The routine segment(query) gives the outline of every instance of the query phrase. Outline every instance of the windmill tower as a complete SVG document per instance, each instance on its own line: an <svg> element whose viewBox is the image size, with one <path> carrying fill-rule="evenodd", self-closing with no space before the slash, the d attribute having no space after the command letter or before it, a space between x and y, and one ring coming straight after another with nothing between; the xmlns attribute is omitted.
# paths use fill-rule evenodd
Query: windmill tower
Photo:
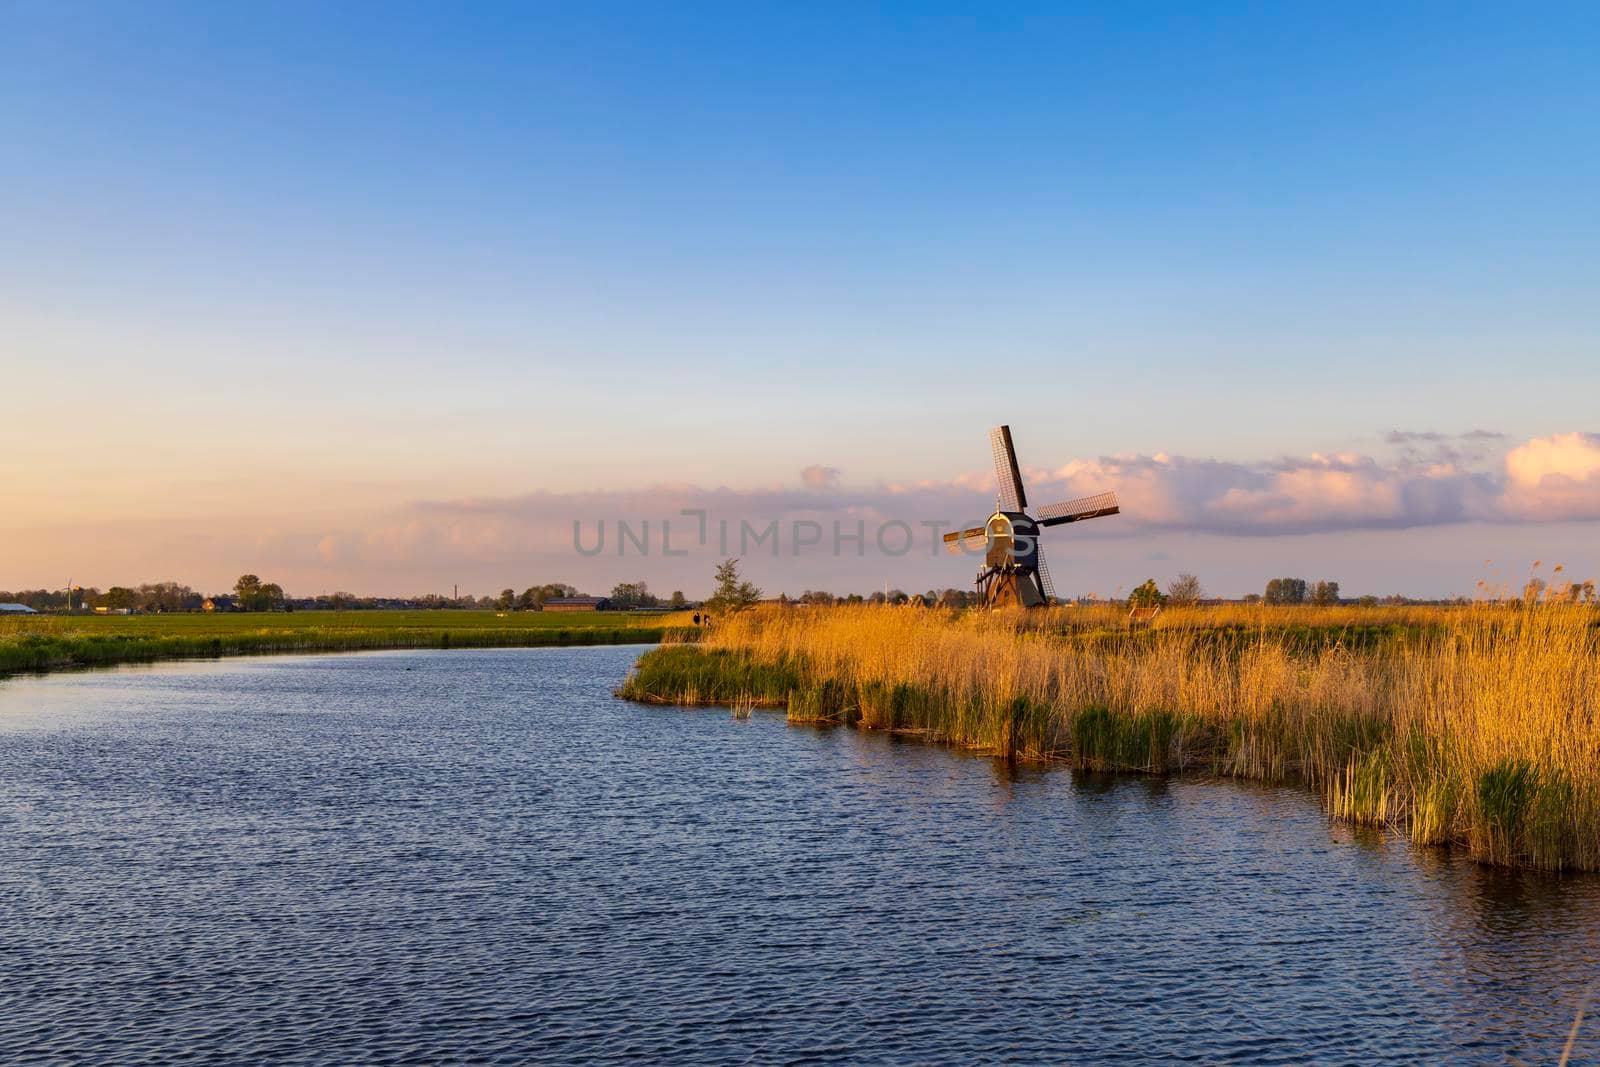
<svg viewBox="0 0 1600 1067"><path fill-rule="evenodd" d="M1109 491L1039 508L1036 518L1026 514L1027 503L1009 427L1005 424L989 431L999 485L996 510L984 526L944 535L947 551L953 553L984 553L984 565L978 572L975 582L982 605L987 608L1046 606L1054 600L1055 592L1038 539L1041 528L1117 514L1120 510L1114 492Z"/></svg>

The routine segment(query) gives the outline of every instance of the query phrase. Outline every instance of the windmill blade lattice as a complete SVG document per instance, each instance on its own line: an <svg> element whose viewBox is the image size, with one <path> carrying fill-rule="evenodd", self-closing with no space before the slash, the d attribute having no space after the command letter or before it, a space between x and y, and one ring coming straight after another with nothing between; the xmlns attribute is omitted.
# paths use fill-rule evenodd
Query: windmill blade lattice
<svg viewBox="0 0 1600 1067"><path fill-rule="evenodd" d="M988 527L976 527L965 531L955 532L944 535L943 540L947 551L953 554L967 553L976 554L988 545Z"/></svg>
<svg viewBox="0 0 1600 1067"><path fill-rule="evenodd" d="M1038 509L1037 518L1041 526L1052 526L1087 519L1118 514L1120 511L1115 491L1108 491L1058 503L1044 506Z"/></svg>
<svg viewBox="0 0 1600 1067"><path fill-rule="evenodd" d="M1042 547L1036 549L1036 568L1041 587L1046 599L1045 606L1049 606L1056 600L1056 593L1045 558Z"/></svg>
<svg viewBox="0 0 1600 1067"><path fill-rule="evenodd" d="M1013 444L1008 426L1002 425L990 431L991 444L999 489L999 511L1023 511L1026 507L1026 497L1022 484Z"/></svg>

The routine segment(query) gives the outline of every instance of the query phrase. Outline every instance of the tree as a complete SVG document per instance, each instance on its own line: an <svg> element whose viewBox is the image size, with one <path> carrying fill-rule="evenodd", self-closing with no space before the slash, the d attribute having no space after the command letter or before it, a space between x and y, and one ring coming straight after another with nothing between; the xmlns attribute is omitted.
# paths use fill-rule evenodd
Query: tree
<svg viewBox="0 0 1600 1067"><path fill-rule="evenodd" d="M126 587L114 586L107 590L105 597L105 606L115 610L131 609L137 606L137 595L134 590Z"/></svg>
<svg viewBox="0 0 1600 1067"><path fill-rule="evenodd" d="M234 587L234 593L237 606L242 611L258 610L255 606L259 599L262 585L260 578L253 574L243 574L237 580Z"/></svg>
<svg viewBox="0 0 1600 1067"><path fill-rule="evenodd" d="M1160 607L1165 603L1166 597L1161 592L1154 578L1150 578L1132 591L1129 596L1129 604L1133 607Z"/></svg>
<svg viewBox="0 0 1600 1067"><path fill-rule="evenodd" d="M684 609L687 605L687 601L684 593L680 590L674 590L671 594L668 601L668 607L674 609Z"/></svg>
<svg viewBox="0 0 1600 1067"><path fill-rule="evenodd" d="M198 610L203 599L189 587L173 581L143 584L138 587L135 606L149 612L174 612Z"/></svg>
<svg viewBox="0 0 1600 1067"><path fill-rule="evenodd" d="M514 606L520 610L532 610L540 608L551 599L579 595L574 587L561 583L548 583L550 584L530 586L516 597Z"/></svg>
<svg viewBox="0 0 1600 1067"><path fill-rule="evenodd" d="M1311 600L1313 604L1320 606L1327 606L1339 603L1340 598L1338 581L1320 580L1316 584L1311 593Z"/></svg>
<svg viewBox="0 0 1600 1067"><path fill-rule="evenodd" d="M1307 582L1300 578L1274 578L1267 583L1264 599L1267 604L1300 604L1305 602L1307 591Z"/></svg>
<svg viewBox="0 0 1600 1067"><path fill-rule="evenodd" d="M717 564L715 571L715 591L705 604L707 610L717 614L738 612L754 605L761 599L761 590L750 582L741 579L736 558L728 558Z"/></svg>
<svg viewBox="0 0 1600 1067"><path fill-rule="evenodd" d="M610 594L613 608L617 610L628 610L654 607L659 604L658 598L649 593L647 583L642 581L635 583L620 583L613 588Z"/></svg>
<svg viewBox="0 0 1600 1067"><path fill-rule="evenodd" d="M275 583L262 583L258 576L251 574L241 575L235 584L234 590L237 608L242 611L268 611L283 610L287 604L282 587Z"/></svg>
<svg viewBox="0 0 1600 1067"><path fill-rule="evenodd" d="M506 611L512 609L517 600L517 595L514 589L510 588L506 588L501 591L495 603L495 607L499 610Z"/></svg>
<svg viewBox="0 0 1600 1067"><path fill-rule="evenodd" d="M1204 592L1200 581L1194 574L1182 573L1168 585L1167 598L1176 606L1191 606L1198 603L1203 598Z"/></svg>

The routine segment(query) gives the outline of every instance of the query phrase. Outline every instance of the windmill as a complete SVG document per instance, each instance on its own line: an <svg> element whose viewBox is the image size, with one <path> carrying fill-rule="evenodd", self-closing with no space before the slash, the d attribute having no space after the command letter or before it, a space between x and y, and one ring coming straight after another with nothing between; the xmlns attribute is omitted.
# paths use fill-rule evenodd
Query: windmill
<svg viewBox="0 0 1600 1067"><path fill-rule="evenodd" d="M1004 424L989 431L999 488L996 511L983 526L944 535L944 543L951 553L974 553L984 550L984 565L978 572L976 584L982 605L987 608L1015 606L1032 607L1048 605L1056 595L1039 542L1040 528L1118 514L1120 509L1114 492L1109 491L1038 508L1037 518L1026 514L1027 503L1009 427Z"/></svg>

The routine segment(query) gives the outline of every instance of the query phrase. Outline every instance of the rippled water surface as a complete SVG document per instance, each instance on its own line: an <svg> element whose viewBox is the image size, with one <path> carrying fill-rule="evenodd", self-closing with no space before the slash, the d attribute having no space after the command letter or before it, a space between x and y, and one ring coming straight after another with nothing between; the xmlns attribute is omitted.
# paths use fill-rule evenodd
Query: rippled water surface
<svg viewBox="0 0 1600 1067"><path fill-rule="evenodd" d="M1025 768L871 734L789 727L778 714L736 722L724 711L633 707L609 696L638 649L598 648L376 654L243 660L0 681L0 1061L719 1061L950 1061L1555 1062L1600 955L1600 879L1510 874L1331 827L1303 793L1225 783L1097 778ZM1600 1062L1600 1025L1581 1032L1573 1062Z"/></svg>

